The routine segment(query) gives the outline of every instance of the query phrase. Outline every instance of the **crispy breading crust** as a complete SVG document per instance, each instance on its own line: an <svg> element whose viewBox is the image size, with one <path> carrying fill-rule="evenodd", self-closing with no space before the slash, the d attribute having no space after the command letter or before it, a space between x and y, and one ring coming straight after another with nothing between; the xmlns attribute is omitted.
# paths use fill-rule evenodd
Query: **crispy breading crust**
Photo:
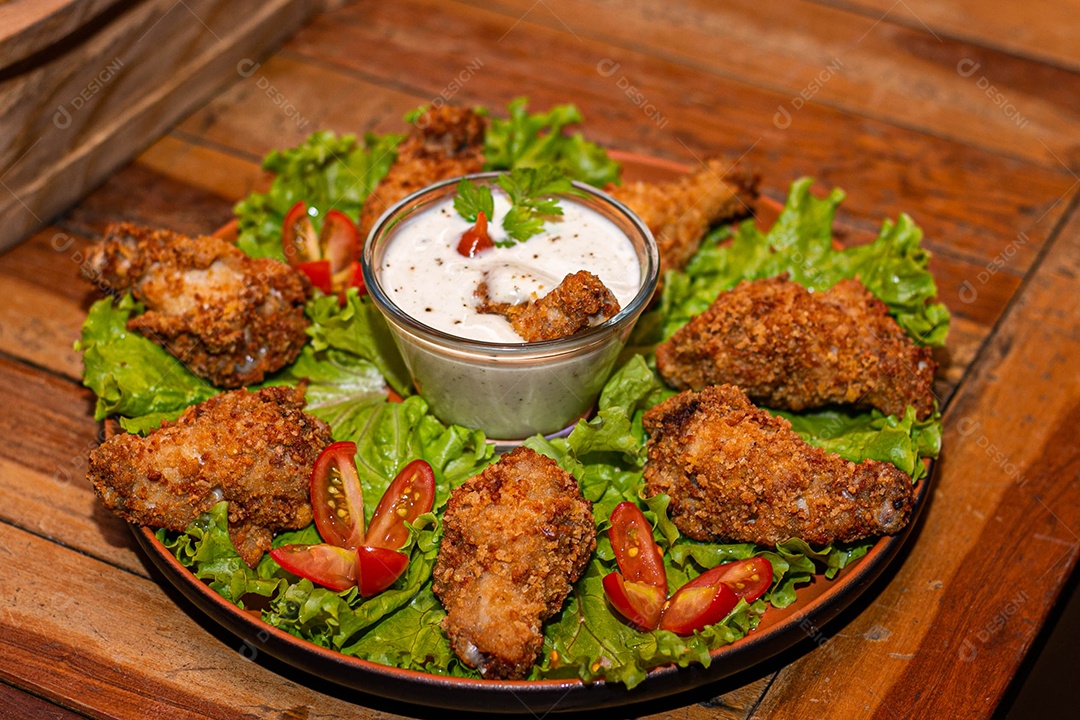
<svg viewBox="0 0 1080 720"><path fill-rule="evenodd" d="M783 276L745 282L719 295L712 305L656 348L657 369L674 388L700 390L710 384L731 383L740 386L753 401L769 407L798 411L835 403L877 408L885 413L902 417L908 404L914 406L920 420L929 416L934 410L933 382L936 366L929 349L917 346L887 313L887 308L857 280L844 280L826 292L812 293Z"/></svg>
<svg viewBox="0 0 1080 720"><path fill-rule="evenodd" d="M647 446L648 460L644 473L648 495L669 494L671 519L683 534L695 539L749 542L770 546L796 537L820 546L898 532L907 524L912 504L912 479L892 464L869 460L856 464L804 442L792 429L789 422L752 405L746 395L734 385L709 386L699 393L685 391L646 411L643 424L650 435Z"/></svg>
<svg viewBox="0 0 1080 720"><path fill-rule="evenodd" d="M480 301L476 307L477 312L502 315L509 321L515 332L527 342L533 342L570 336L582 330L601 324L618 313L621 308L616 298L597 276L587 271L582 270L567 275L557 287L543 297L519 304L500 303L490 300L486 283L481 283L474 294Z"/></svg>
<svg viewBox="0 0 1080 720"><path fill-rule="evenodd" d="M145 438L129 434L114 435L90 453L87 476L105 506L130 523L178 531L184 530L197 516L222 500L229 501L229 530L235 547L248 566L254 566L271 545L271 538L276 531L301 528L313 522L309 496L311 472L318 454L333 441L328 424L302 411L305 403L303 388L273 387L254 392L238 390L223 393L186 410L176 421L164 423Z"/></svg>
<svg viewBox="0 0 1080 720"><path fill-rule="evenodd" d="M445 105L428 110L419 116L409 134L398 147L397 157L386 175L366 199L359 221L360 238L366 238L378 218L391 206L409 194L441 180L482 171L484 164L483 147L487 124L486 119L469 109Z"/></svg>
<svg viewBox="0 0 1080 720"><path fill-rule="evenodd" d="M146 312L129 320L128 329L137 331L166 348L193 372L219 386L231 388L261 382L266 375L294 361L308 339L305 331L309 323L302 310L311 290L307 279L289 266L272 259L253 259L223 239L209 236L190 237L167 230L146 228L124 223L109 226L102 240L89 252L88 275L114 292L130 291L135 298L146 305Z"/></svg>
<svg viewBox="0 0 1080 720"><path fill-rule="evenodd" d="M448 612L442 624L458 657L488 678L519 679L525 677L535 662L543 642L541 627L544 620L558 612L595 548L595 529L590 503L582 497L577 481L550 459L521 446L453 491L443 519L444 534L433 576L434 589Z"/></svg>
<svg viewBox="0 0 1080 720"><path fill-rule="evenodd" d="M718 158L707 161L705 168L674 181L654 183L638 182L606 188L608 192L626 205L643 220L657 241L660 259L660 280L667 271L682 269L696 253L704 235L714 225L749 215L758 194L759 176L738 166L730 166L727 161Z"/></svg>

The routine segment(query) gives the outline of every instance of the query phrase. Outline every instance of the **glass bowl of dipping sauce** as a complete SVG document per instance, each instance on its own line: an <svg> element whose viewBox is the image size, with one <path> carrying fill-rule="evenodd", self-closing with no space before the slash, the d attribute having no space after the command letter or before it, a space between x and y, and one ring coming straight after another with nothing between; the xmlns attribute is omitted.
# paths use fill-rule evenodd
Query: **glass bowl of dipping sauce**
<svg viewBox="0 0 1080 720"><path fill-rule="evenodd" d="M362 256L363 277L371 298L386 319L418 392L428 401L431 411L442 421L482 430L491 440L507 443L564 430L591 411L635 322L649 302L657 286L659 262L656 241L642 221L624 205L594 187L574 182L581 195L556 195L564 214L546 217L542 233L508 247L493 247L467 258L456 251L463 233L474 225L452 207L460 177L419 190L388 209L366 238ZM610 319L566 337L526 343L501 315L478 313L475 292L480 282L486 282L492 301L516 303L547 295L569 274L581 270L593 272L618 299L621 310ZM492 187L496 210L487 227L495 243L507 239L501 223L510 202L495 182L499 172L466 176L469 181Z"/></svg>

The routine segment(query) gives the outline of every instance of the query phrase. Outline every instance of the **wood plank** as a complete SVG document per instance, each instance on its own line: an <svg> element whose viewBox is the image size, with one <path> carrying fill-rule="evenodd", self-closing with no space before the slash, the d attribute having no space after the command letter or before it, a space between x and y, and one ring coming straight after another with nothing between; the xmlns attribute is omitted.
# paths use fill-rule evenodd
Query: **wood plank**
<svg viewBox="0 0 1080 720"><path fill-rule="evenodd" d="M17 689L4 683L0 683L0 707L4 708L9 717L25 720L77 720L85 716L74 714L64 708Z"/></svg>
<svg viewBox="0 0 1080 720"><path fill-rule="evenodd" d="M275 664L282 674L269 670L241 639L226 633L213 634L195 620L154 582L104 564L13 527L0 525L0 555L21 560L11 563L0 584L0 651L5 659L0 672L3 680L96 717L163 717L179 720L201 718L384 718L395 717L307 687L312 679ZM389 707L388 703L353 691L348 697L372 707Z"/></svg>
<svg viewBox="0 0 1080 720"><path fill-rule="evenodd" d="M820 0L828 4L861 13L884 22L925 30L943 38L955 37L983 46L1000 48L1017 55L1080 71L1080 51L1076 45L1077 19L1075 6L1065 2L1016 3L999 0L949 0L943 3L930 0L906 0L900 4L892 0Z"/></svg>
<svg viewBox="0 0 1080 720"><path fill-rule="evenodd" d="M81 356L72 348L73 344L79 337L85 314L81 306L58 293L42 290L35 284L19 279L7 277L6 273L0 272L8 298L0 307L0 352L75 380L82 376Z"/></svg>
<svg viewBox="0 0 1080 720"><path fill-rule="evenodd" d="M309 5L278 0L267 3L224 3L217 0L191 0L187 3L164 0L150 0L136 4L67 53L57 53L40 66L0 80L6 102L0 106L0 125L11 139L0 150L5 191L0 197L0 248L17 242L86 192L217 89L234 78L306 19Z"/></svg>
<svg viewBox="0 0 1080 720"><path fill-rule="evenodd" d="M234 200L216 195L194 185L178 181L153 171L143 164L133 163L124 167L57 221L56 225L69 234L97 239L109 223L123 221L168 228L188 234L210 233L231 219Z"/></svg>
<svg viewBox="0 0 1080 720"><path fill-rule="evenodd" d="M6 439L0 449L0 521L26 530L132 572L145 574L128 526L100 505L86 477L87 456L102 440L101 426L92 419L92 395L71 382L47 375L19 363L0 358L0 386L5 387L5 411L0 416L0 431Z"/></svg>
<svg viewBox="0 0 1080 720"><path fill-rule="evenodd" d="M823 104L856 115L873 118L1035 162L1054 169L1078 150L1075 128L1080 120L1080 75L982 47L932 35L924 28L899 26L887 21L903 10L899 7L881 23L874 17L807 2L776 0L742 0L720 4L697 0L665 4L662 8L643 0L556 0L539 7L529 0L503 0L494 7L511 19L523 18L556 30L567 26L578 36L610 42L623 49L654 54L688 67L782 92L789 98L775 109L778 123L793 122L804 103ZM618 80L623 77L616 55L603 69ZM467 0L474 5L492 7L490 3ZM992 81L995 91L986 95Z"/></svg>
<svg viewBox="0 0 1080 720"><path fill-rule="evenodd" d="M986 717L999 701L1080 555L1080 459L1074 431L1080 419L1080 383L1075 360L1080 350L1080 306L1062 300L1073 296L1080 267L1080 213L1074 213L1034 272L945 415L944 455L938 469L938 483L910 555L869 607L844 627L831 628L818 649L782 670L755 715L762 718L829 717ZM941 672L945 666L966 670Z"/></svg>
<svg viewBox="0 0 1080 720"><path fill-rule="evenodd" d="M194 141L181 133L173 132L161 138L135 159L137 164L167 178L233 201L239 200L255 190L264 191L268 186L273 174L260 171L261 159L251 159Z"/></svg>
<svg viewBox="0 0 1080 720"><path fill-rule="evenodd" d="M78 338L90 303L100 295L89 282L80 277L80 269L92 240L51 227L38 232L26 242L0 257L0 273L5 293L5 301L0 306L0 352L75 380L80 379L82 374L81 356L72 347Z"/></svg>
<svg viewBox="0 0 1080 720"><path fill-rule="evenodd" d="M107 11L120 5L120 0L10 0L0 6L0 57L3 63L0 67L1 71L18 62L23 62L35 54L79 31L93 26Z"/></svg>
<svg viewBox="0 0 1080 720"><path fill-rule="evenodd" d="M234 84L177 126L184 134L259 160L272 149L296 146L315 130L330 130L338 133L405 132L404 114L428 100L427 96L391 87L377 86L353 74L315 65L302 59L290 58L279 53L261 64L248 78Z"/></svg>
<svg viewBox="0 0 1080 720"><path fill-rule="evenodd" d="M805 105L785 130L774 126L773 115L790 96L554 29L478 8L416 0L405 3L356 4L317 19L282 51L397 88L408 77L410 93L460 104L500 106L515 96L529 94L536 109L571 100L585 112L587 136L611 147L689 161L714 153L740 157L763 171L765 193L782 199L790 182L802 175L815 175L822 186L840 186L851 190L841 216L857 227L876 230L883 216L907 210L926 229L929 246L990 262L1022 232L1028 240L1016 251L1012 266L1021 273L1028 267L1077 188L1077 180L1066 173L988 154L971 147L814 104ZM238 135L229 99L214 101L184 124L185 129L226 144ZM303 90L324 108L337 110L353 101L338 91L336 80L324 76L322 91ZM643 103L653 108L652 120L619 85L621 76L636 88ZM621 62L619 76L603 77L596 67L606 57ZM558 58L558 72L537 74L535 57ZM283 79L281 87L286 98L302 90ZM368 116L354 112L356 126Z"/></svg>

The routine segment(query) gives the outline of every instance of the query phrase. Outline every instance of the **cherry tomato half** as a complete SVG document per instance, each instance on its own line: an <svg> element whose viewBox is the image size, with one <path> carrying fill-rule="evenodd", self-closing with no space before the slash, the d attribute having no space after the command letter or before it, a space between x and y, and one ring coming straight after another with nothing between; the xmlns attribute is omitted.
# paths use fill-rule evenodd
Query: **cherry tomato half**
<svg viewBox="0 0 1080 720"><path fill-rule="evenodd" d="M357 559L356 551L325 544L313 545L286 545L271 550L270 555L282 568L296 575L338 592L349 589L356 584Z"/></svg>
<svg viewBox="0 0 1080 720"><path fill-rule="evenodd" d="M471 258L476 256L480 252L495 247L487 231L488 220L484 212L478 212L476 224L464 232L457 246L457 251L460 255Z"/></svg>
<svg viewBox="0 0 1080 720"><path fill-rule="evenodd" d="M289 264L295 267L302 263L322 259L322 253L318 236L311 221L306 203L299 201L286 214L283 222L282 233L282 243L284 255Z"/></svg>
<svg viewBox="0 0 1080 720"><path fill-rule="evenodd" d="M383 548L396 551L408 540L408 531L404 522L414 522L419 515L430 511L434 504L435 490L435 477L431 466L424 460L418 459L409 463L399 472L382 497L373 515L365 544L372 547Z"/></svg>
<svg viewBox="0 0 1080 720"><path fill-rule="evenodd" d="M353 287L358 288L358 295L362 296L367 292L365 282L363 278L362 266L360 262L356 261L332 279L332 286L341 286L342 288L339 292L339 304L344 305L347 299L346 292L348 288Z"/></svg>
<svg viewBox="0 0 1080 720"><path fill-rule="evenodd" d="M624 501L616 506L610 517L609 537L611 541L618 566L627 582L648 584L660 588L666 597L667 591L666 575L660 550L654 539L651 526L638 507L632 502Z"/></svg>
<svg viewBox="0 0 1080 720"><path fill-rule="evenodd" d="M743 598L749 603L755 601L767 591L773 581L773 572L771 564L765 557L753 557L747 559L726 563L711 569L686 583L685 587L707 587L723 584L728 586L738 598Z"/></svg>
<svg viewBox="0 0 1080 720"><path fill-rule="evenodd" d="M660 629L667 630L680 635L688 635L707 626L721 621L738 603L738 596L725 584L721 583L714 586L704 586L692 587L688 582L670 598L665 606L659 622Z"/></svg>
<svg viewBox="0 0 1080 720"><path fill-rule="evenodd" d="M340 293L339 300L344 301L344 290L349 287L359 287L363 293L364 285L359 261L360 243L359 231L355 223L345 214L340 211L331 209L325 213L321 232L316 233L307 206L303 201L299 201L289 210L284 219L282 229L282 241L283 251L289 264L303 271L311 280L313 285L327 294Z"/></svg>
<svg viewBox="0 0 1080 720"><path fill-rule="evenodd" d="M327 260L313 260L297 263L296 268L305 274L310 280L312 285L326 294L331 294L333 287L333 279L331 271L331 263Z"/></svg>
<svg viewBox="0 0 1080 720"><path fill-rule="evenodd" d="M355 571L356 583L362 596L368 597L378 594L392 585L408 566L409 557L398 551L379 547L359 546L356 552L356 567Z"/></svg>
<svg viewBox="0 0 1080 720"><path fill-rule="evenodd" d="M360 247L359 231L355 223L345 214L337 210L329 210L325 216L319 240L322 252L322 257L330 261L332 271L335 275L351 266L359 257ZM351 279L351 273L347 279Z"/></svg>
<svg viewBox="0 0 1080 720"><path fill-rule="evenodd" d="M335 442L323 450L316 460L312 474L310 491L313 514L319 534L329 544L352 550L364 542L364 506L361 486L355 466L356 445L352 442Z"/></svg>
<svg viewBox="0 0 1080 720"><path fill-rule="evenodd" d="M651 630L657 628L666 597L666 592L653 585L642 582L627 582L619 572L611 572L602 579L606 596L616 611L633 624L644 630Z"/></svg>

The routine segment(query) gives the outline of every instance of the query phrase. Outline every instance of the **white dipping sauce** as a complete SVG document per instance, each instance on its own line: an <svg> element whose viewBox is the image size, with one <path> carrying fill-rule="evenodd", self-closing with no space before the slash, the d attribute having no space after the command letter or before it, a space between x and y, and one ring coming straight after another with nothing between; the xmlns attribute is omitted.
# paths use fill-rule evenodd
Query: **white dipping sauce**
<svg viewBox="0 0 1080 720"><path fill-rule="evenodd" d="M388 296L404 313L430 327L455 336L487 342L523 343L506 319L498 315L477 313L475 291L480 282L487 282L491 301L515 304L536 299L549 293L569 274L585 269L598 277L624 308L631 303L641 287L641 268L636 250L631 240L613 221L568 197L559 198L564 215L546 219L542 233L509 247L495 247L480 252L470 259L456 252L463 233L473 226L453 209L453 195L412 216L395 230L393 241L387 246L379 269L380 283ZM509 238L500 223L511 205L503 192L494 188L495 214L488 224L489 237L497 243Z"/></svg>

